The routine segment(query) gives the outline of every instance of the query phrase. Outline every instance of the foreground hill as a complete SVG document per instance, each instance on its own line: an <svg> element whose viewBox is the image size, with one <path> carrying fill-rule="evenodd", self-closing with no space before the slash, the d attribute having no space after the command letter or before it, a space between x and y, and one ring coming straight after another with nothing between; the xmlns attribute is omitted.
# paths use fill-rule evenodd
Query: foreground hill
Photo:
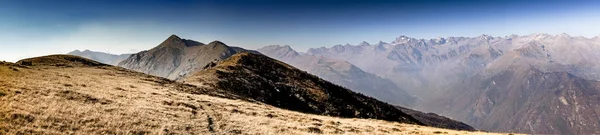
<svg viewBox="0 0 600 135"><path fill-rule="evenodd" d="M204 44L196 41L181 38L175 35L172 35L156 47L149 50L133 54L128 58L117 65L119 66L148 74L167 78L172 80L179 79L186 76L188 74L201 69L208 64L215 61L223 60L236 53L244 51L248 51L241 48L228 46L220 41L214 41L208 44Z"/></svg>
<svg viewBox="0 0 600 135"><path fill-rule="evenodd" d="M270 45L259 49L257 51L268 56L284 62L305 71L318 76L333 83L338 84L359 93L361 93L389 103L405 106L410 106L414 104L416 99L391 81L391 80L382 78L378 76L364 71L346 61L314 56L315 55L302 54L298 53L289 46Z"/></svg>
<svg viewBox="0 0 600 135"><path fill-rule="evenodd" d="M235 96L224 91L193 86L120 68L107 65L76 56L54 55L23 60L16 64L12 63L0 62L0 134L312 134L447 134L494 134L491 133L458 131L370 119L339 118L307 114L280 109L269 105Z"/></svg>
<svg viewBox="0 0 600 135"><path fill-rule="evenodd" d="M118 63L128 58L131 54L122 54L118 55L101 52L97 52L88 50L80 51L81 50L77 50L73 51L66 54L78 56L86 58L103 63L113 65L118 65Z"/></svg>

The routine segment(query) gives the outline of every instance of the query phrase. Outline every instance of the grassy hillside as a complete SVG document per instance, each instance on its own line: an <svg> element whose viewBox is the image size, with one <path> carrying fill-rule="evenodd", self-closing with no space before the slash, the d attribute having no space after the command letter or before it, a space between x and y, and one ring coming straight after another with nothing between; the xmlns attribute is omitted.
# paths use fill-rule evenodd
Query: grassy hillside
<svg viewBox="0 0 600 135"><path fill-rule="evenodd" d="M285 110L261 103L242 100L235 96L219 90L201 88L135 72L116 67L105 65L95 65L92 61L69 56L48 56L43 58L60 59L53 64L42 64L38 66L26 66L9 63L0 62L0 111L0 134L322 134L492 134L492 133L457 131L371 119L340 118L308 114ZM31 59L33 65L37 65L36 59Z"/></svg>

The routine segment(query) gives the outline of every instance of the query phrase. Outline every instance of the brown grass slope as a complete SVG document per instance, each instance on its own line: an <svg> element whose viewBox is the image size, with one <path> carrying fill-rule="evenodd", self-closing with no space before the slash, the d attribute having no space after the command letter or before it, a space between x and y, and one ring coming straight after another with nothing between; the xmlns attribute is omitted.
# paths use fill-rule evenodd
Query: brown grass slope
<svg viewBox="0 0 600 135"><path fill-rule="evenodd" d="M397 109L391 105L349 90L340 86L331 83L279 61L263 55L248 53L239 53L221 62L214 67L203 70L188 77L185 81L195 85L213 87L217 89L228 90L241 96L247 97L278 107L309 113L345 117L370 118L416 124L423 124L410 116Z"/></svg>
<svg viewBox="0 0 600 135"><path fill-rule="evenodd" d="M257 102L248 102L226 92L213 89L208 89L180 83L116 67L105 65L79 57L62 55L55 55L22 60L19 64L0 62L0 134L321 134L435 134L439 133L458 134L490 134L479 132L456 131L378 120L337 118L300 113L281 109Z"/></svg>

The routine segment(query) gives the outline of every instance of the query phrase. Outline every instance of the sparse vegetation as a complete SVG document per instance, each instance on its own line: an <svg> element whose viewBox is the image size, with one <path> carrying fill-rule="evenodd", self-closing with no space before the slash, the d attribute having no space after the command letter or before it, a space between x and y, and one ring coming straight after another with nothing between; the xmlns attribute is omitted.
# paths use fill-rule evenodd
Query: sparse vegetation
<svg viewBox="0 0 600 135"><path fill-rule="evenodd" d="M120 87L115 87L115 90L119 90L124 91L126 90Z"/></svg>
<svg viewBox="0 0 600 135"><path fill-rule="evenodd" d="M16 68L11 66L9 66L9 69L12 69L14 71L20 71Z"/></svg>
<svg viewBox="0 0 600 135"><path fill-rule="evenodd" d="M321 129L317 127L309 127L308 129L308 133L313 133L322 134L323 133Z"/></svg>

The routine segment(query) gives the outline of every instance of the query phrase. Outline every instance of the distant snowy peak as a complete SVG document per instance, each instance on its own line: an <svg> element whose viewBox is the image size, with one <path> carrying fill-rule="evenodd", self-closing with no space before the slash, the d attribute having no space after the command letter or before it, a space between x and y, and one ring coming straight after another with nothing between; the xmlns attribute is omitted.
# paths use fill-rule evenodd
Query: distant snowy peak
<svg viewBox="0 0 600 135"><path fill-rule="evenodd" d="M484 40L490 40L495 38L489 35L483 34L477 37L478 38Z"/></svg>
<svg viewBox="0 0 600 135"><path fill-rule="evenodd" d="M391 44L404 44L412 42L416 42L417 40L417 39L409 37L403 35L399 37L397 37L394 41L393 40Z"/></svg>
<svg viewBox="0 0 600 135"><path fill-rule="evenodd" d="M368 46L371 44L367 43L369 42L363 41L357 45L362 46Z"/></svg>

